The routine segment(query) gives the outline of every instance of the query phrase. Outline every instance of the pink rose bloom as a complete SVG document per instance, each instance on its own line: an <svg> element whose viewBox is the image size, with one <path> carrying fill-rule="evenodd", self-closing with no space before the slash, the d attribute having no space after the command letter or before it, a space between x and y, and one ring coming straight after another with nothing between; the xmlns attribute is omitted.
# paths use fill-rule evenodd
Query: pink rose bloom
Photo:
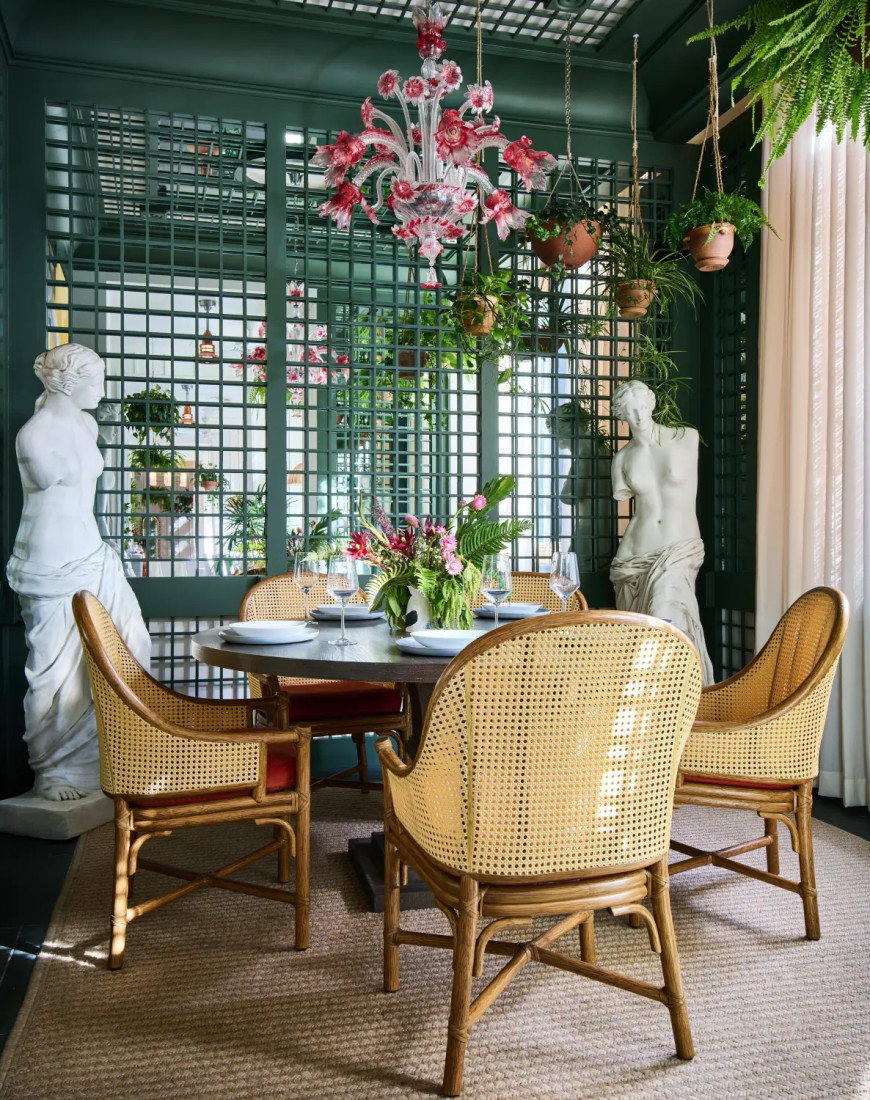
<svg viewBox="0 0 870 1100"><path fill-rule="evenodd" d="M335 361L336 365L341 366L349 365L349 354L342 354L340 355L335 355Z"/></svg>
<svg viewBox="0 0 870 1100"><path fill-rule="evenodd" d="M258 344L249 355L249 359L256 361L266 361L266 347Z"/></svg>
<svg viewBox="0 0 870 1100"><path fill-rule="evenodd" d="M415 516L410 514L406 516L406 523L410 526L415 528L419 528L420 524L419 519Z"/></svg>
<svg viewBox="0 0 870 1100"><path fill-rule="evenodd" d="M446 555L456 550L457 542L455 535L451 534L443 534L441 541L442 552Z"/></svg>
<svg viewBox="0 0 870 1100"><path fill-rule="evenodd" d="M472 499L471 506L477 511L481 511L487 506L487 500L482 494L478 494Z"/></svg>
<svg viewBox="0 0 870 1100"><path fill-rule="evenodd" d="M449 575L454 576L458 576L462 574L464 567L462 563L458 558L454 556L449 559L446 563L446 570Z"/></svg>
<svg viewBox="0 0 870 1100"><path fill-rule="evenodd" d="M459 111L454 109L446 109L443 114L435 135L435 139L437 151L442 160L449 160L458 165L468 164L472 156L477 150L478 143L473 124L462 119Z"/></svg>
<svg viewBox="0 0 870 1100"><path fill-rule="evenodd" d="M505 162L521 176L527 189L542 189L547 185L544 173L552 170L556 167L557 161L551 154L545 151L536 151L531 148L531 140L524 136L517 141L510 143L504 150L502 155Z"/></svg>
<svg viewBox="0 0 870 1100"><path fill-rule="evenodd" d="M407 78L403 87L403 92L406 98L412 102L416 102L425 96L426 86L422 78L418 76Z"/></svg>
<svg viewBox="0 0 870 1100"><path fill-rule="evenodd" d="M396 94L398 87L398 70L388 70L381 75L378 81L377 86L379 94L384 98L390 98Z"/></svg>

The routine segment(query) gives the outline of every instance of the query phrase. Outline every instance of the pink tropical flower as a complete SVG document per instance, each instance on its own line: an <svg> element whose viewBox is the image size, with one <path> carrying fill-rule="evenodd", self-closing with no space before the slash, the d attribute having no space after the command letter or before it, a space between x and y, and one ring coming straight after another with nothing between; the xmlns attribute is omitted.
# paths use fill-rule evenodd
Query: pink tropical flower
<svg viewBox="0 0 870 1100"><path fill-rule="evenodd" d="M388 70L381 75L378 81L377 86L379 94L384 98L390 98L396 94L398 87L398 70Z"/></svg>
<svg viewBox="0 0 870 1100"><path fill-rule="evenodd" d="M414 528L419 528L420 524L419 519L415 516L410 514L406 516L406 523L410 526Z"/></svg>
<svg viewBox="0 0 870 1100"><path fill-rule="evenodd" d="M462 574L464 567L461 561L457 557L453 556L447 560L445 568L447 573L452 576L458 576Z"/></svg>
<svg viewBox="0 0 870 1100"><path fill-rule="evenodd" d="M368 538L368 534L364 533L352 533L350 536L350 542L346 552L348 557L355 559L365 559L369 553Z"/></svg>
<svg viewBox="0 0 870 1100"><path fill-rule="evenodd" d="M344 178L348 170L358 163L365 153L365 144L356 136L342 130L335 143L318 147L312 159L313 164L326 169L324 179L327 187L336 187Z"/></svg>
<svg viewBox="0 0 870 1100"><path fill-rule="evenodd" d="M339 229L345 229L349 227L355 205L359 204L371 220L376 224L378 220L374 212L364 198L361 190L349 181L344 181L340 185L335 195L317 208L324 216L331 216Z"/></svg>
<svg viewBox="0 0 870 1100"><path fill-rule="evenodd" d="M415 103L425 96L426 86L422 78L417 76L414 76L407 79L403 86L403 93L409 101Z"/></svg>
<svg viewBox="0 0 870 1100"><path fill-rule="evenodd" d="M494 218L498 235L501 240L505 240L511 229L521 229L530 215L514 206L506 192L502 190L495 190L486 200L482 221L487 222Z"/></svg>
<svg viewBox="0 0 870 1100"><path fill-rule="evenodd" d="M448 92L456 90L460 85L462 81L462 73L460 68L454 61L446 61L441 68L440 75L443 82Z"/></svg>
<svg viewBox="0 0 870 1100"><path fill-rule="evenodd" d="M481 511L486 508L487 502L486 498L481 494L476 494L471 503L471 507L477 511Z"/></svg>
<svg viewBox="0 0 870 1100"><path fill-rule="evenodd" d="M361 107L361 116L364 127L369 129L372 125L374 112L374 108L370 97L367 97Z"/></svg>
<svg viewBox="0 0 870 1100"><path fill-rule="evenodd" d="M389 538L389 543L390 549L406 557L411 557L413 553L413 549L416 538L416 532L409 528L400 534L396 533L392 534Z"/></svg>
<svg viewBox="0 0 870 1100"><path fill-rule="evenodd" d="M335 362L337 366L349 365L350 360L348 354L334 355Z"/></svg>
<svg viewBox="0 0 870 1100"><path fill-rule="evenodd" d="M525 136L517 141L510 143L504 150L502 155L505 162L521 176L527 189L543 189L546 185L545 172L554 170L557 163L555 158L549 153L545 151L536 151L531 148L531 140Z"/></svg>
<svg viewBox="0 0 870 1100"><path fill-rule="evenodd" d="M472 124L462 119L459 111L454 109L446 109L443 114L435 135L437 151L442 160L451 159L454 164L467 164L477 149L477 138Z"/></svg>
<svg viewBox="0 0 870 1100"><path fill-rule="evenodd" d="M488 79L483 85L475 84L468 84L466 98L472 110L478 113L485 113L492 109L494 101L494 97L493 90Z"/></svg>

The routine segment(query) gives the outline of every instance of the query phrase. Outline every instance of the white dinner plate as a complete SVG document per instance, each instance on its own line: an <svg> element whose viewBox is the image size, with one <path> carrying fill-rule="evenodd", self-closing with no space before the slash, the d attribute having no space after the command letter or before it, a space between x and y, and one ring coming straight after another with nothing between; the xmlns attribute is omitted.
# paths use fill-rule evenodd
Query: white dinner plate
<svg viewBox="0 0 870 1100"><path fill-rule="evenodd" d="M384 617L385 613L381 611L372 612L368 604L348 604L345 608L345 619L365 620ZM318 618L339 620L341 616L340 604L330 604L328 605L318 605L313 612Z"/></svg>
<svg viewBox="0 0 870 1100"><path fill-rule="evenodd" d="M232 644L245 644L260 645L287 644L310 641L318 635L318 631L296 620L287 622L281 621L257 622L230 624L220 630L219 635L223 640Z"/></svg>
<svg viewBox="0 0 870 1100"><path fill-rule="evenodd" d="M483 635L483 631L460 630L430 629L416 631L413 636L418 643L427 648L432 648L451 655L456 655L475 640Z"/></svg>
<svg viewBox="0 0 870 1100"><path fill-rule="evenodd" d="M399 637L394 639L397 646L403 652L417 656L442 657L452 657L456 655L451 651L427 647L416 641L416 637L412 635L407 637Z"/></svg>
<svg viewBox="0 0 870 1100"><path fill-rule="evenodd" d="M499 620L527 618L549 613L540 604L526 603L510 603L501 603L499 610ZM477 617L493 619L495 614L494 604L487 604L473 612Z"/></svg>

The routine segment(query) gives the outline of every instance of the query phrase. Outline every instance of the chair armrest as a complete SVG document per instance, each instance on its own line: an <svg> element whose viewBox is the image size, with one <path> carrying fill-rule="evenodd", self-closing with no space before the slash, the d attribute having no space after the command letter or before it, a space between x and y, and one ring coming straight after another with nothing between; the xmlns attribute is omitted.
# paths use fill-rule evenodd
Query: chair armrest
<svg viewBox="0 0 870 1100"><path fill-rule="evenodd" d="M248 744L265 744L300 743L310 738L311 726L299 726L288 729L274 729L266 727L256 729L252 728L202 731L197 731L183 727L177 727L167 724L162 730L182 739L214 744L223 743Z"/></svg>
<svg viewBox="0 0 870 1100"><path fill-rule="evenodd" d="M413 765L403 763L394 750L392 742L387 736L376 739L375 746L382 769L397 777L405 777L410 771Z"/></svg>

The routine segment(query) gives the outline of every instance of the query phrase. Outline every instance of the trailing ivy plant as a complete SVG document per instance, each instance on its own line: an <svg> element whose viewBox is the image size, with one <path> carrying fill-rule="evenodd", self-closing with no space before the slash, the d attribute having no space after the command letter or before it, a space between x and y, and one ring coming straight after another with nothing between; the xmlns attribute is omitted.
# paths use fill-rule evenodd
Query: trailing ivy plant
<svg viewBox="0 0 870 1100"><path fill-rule="evenodd" d="M665 229L665 239L668 246L675 251L684 247L683 242L689 231L700 226L711 225L709 241L715 236L715 226L724 223L732 224L738 237L745 248L750 246L756 234L764 227L775 231L758 204L738 191L721 193L705 188L702 196L682 205L670 218Z"/></svg>
<svg viewBox="0 0 870 1100"><path fill-rule="evenodd" d="M613 310L620 283L652 282L656 292L646 314L648 318L667 315L672 305L678 300L683 300L694 308L698 300L703 298L696 282L684 268L682 255L678 250L667 251L653 247L645 229L622 220L611 229L606 247L607 271L605 275L605 283Z"/></svg>
<svg viewBox="0 0 870 1100"><path fill-rule="evenodd" d="M555 238L569 231L578 223L588 223L592 221L599 223L602 234L610 231L619 221L615 211L600 209L584 195L566 197L555 196L548 201L542 210L532 214L525 224L524 230L527 236L543 241Z"/></svg>
<svg viewBox="0 0 870 1100"><path fill-rule="evenodd" d="M631 354L629 377L640 379L652 389L656 397L656 404L653 414L653 420L660 425L678 430L693 426L683 417L679 404L680 392L691 389L691 379L678 373L678 367L669 353L646 330L641 332Z"/></svg>
<svg viewBox="0 0 870 1100"><path fill-rule="evenodd" d="M713 27L689 39L691 43L733 29L745 30L749 34L729 64L743 67L732 83L732 92L743 85L754 107L761 106L761 113L754 112L756 123L754 145L766 137L770 139L770 154L762 172L762 187L772 162L782 156L800 126L816 108L818 132L829 122L834 126L838 142L849 127L853 140L861 140L870 149L870 72L864 66L870 44L870 10L865 0L812 0L802 3L792 0L755 0L741 16Z"/></svg>

